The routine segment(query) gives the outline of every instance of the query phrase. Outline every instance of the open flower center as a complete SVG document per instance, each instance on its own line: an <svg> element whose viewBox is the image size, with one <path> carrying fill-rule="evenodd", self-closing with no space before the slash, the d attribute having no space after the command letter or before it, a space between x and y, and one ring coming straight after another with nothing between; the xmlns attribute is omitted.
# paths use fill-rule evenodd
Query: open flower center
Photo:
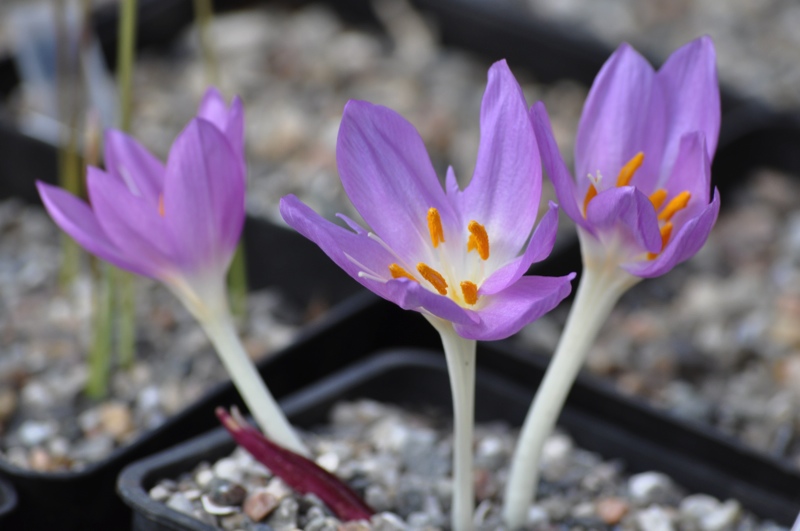
<svg viewBox="0 0 800 531"><path fill-rule="evenodd" d="M649 198L657 214L662 242L662 253L669 241L674 227L671 220L675 214L687 206L691 198L690 192L685 190L677 194L665 204L669 194L666 189L660 188L651 194ZM617 177L616 187L628 186L637 170L641 167L644 160L644 152L639 152L622 167ZM583 207L584 219L589 204L598 194L597 186L599 186L602 176L598 173L598 177L589 176L591 182L584 198ZM648 253L647 258L653 261L660 253Z"/></svg>
<svg viewBox="0 0 800 531"><path fill-rule="evenodd" d="M427 223L431 243L434 250L431 254L434 260L430 263L422 262L417 263L415 268L406 268L397 263L390 264L389 268L392 278L407 278L425 285L441 295L449 297L460 305L474 306L479 300L479 287L485 275L484 263L490 257L490 244L486 227L474 220L467 224L466 242L447 241L438 210L432 207L427 211Z"/></svg>

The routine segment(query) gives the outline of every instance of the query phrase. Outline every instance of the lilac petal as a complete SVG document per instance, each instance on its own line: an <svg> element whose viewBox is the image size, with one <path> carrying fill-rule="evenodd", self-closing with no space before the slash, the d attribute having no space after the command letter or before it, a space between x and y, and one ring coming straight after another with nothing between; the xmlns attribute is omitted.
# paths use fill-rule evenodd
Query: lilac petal
<svg viewBox="0 0 800 531"><path fill-rule="evenodd" d="M579 198L576 184L569 172L559 150L553 134L549 117L543 102L538 102L530 109L530 116L534 126L538 145L544 166L553 185L560 205L566 214L581 227L591 234L594 234L594 230L586 221L582 212L582 198Z"/></svg>
<svg viewBox="0 0 800 531"><path fill-rule="evenodd" d="M244 163L244 115L242 101L238 96L234 97L230 107L228 107L222 94L215 87L211 87L206 90L198 109L197 116L210 122L223 132L230 142L236 154L241 157Z"/></svg>
<svg viewBox="0 0 800 531"><path fill-rule="evenodd" d="M365 286L404 309L419 311L424 310L441 318L452 322L457 325L462 324L466 325L478 322L479 318L475 311L464 309L448 297L435 293L424 287L417 282L402 278L386 282L380 293L372 287L380 282L367 280Z"/></svg>
<svg viewBox="0 0 800 531"><path fill-rule="evenodd" d="M669 165L677 153L681 137L688 132L699 131L705 136L708 157L712 158L716 149L720 126L721 105L716 66L716 56L713 42L710 37L704 36L681 47L672 54L656 75L656 83L662 87L662 92L665 96L666 112L669 119L669 129L664 159Z"/></svg>
<svg viewBox="0 0 800 531"><path fill-rule="evenodd" d="M453 200L453 198L457 197L461 192L457 179L455 172L452 166L448 166L446 174L445 185L446 194L449 199Z"/></svg>
<svg viewBox="0 0 800 531"><path fill-rule="evenodd" d="M448 201L435 173L421 138L412 125L392 110L365 102L352 100L346 105L339 131L337 146L337 163L343 186L350 199L367 224L398 254L405 257L414 256L430 239L427 223L427 212L432 207L438 208L444 227L455 226L456 213Z"/></svg>
<svg viewBox="0 0 800 531"><path fill-rule="evenodd" d="M587 210L587 220L595 229L598 234L613 234L621 239L622 243L627 246L631 246L640 251L657 252L661 250L662 242L656 214L652 204L648 198L632 185L610 189L600 193L589 203Z"/></svg>
<svg viewBox="0 0 800 531"><path fill-rule="evenodd" d="M691 194L690 200L685 208L679 211L673 216L672 221L675 227L681 227L686 221L696 217L706 208L709 203L711 174L711 167L702 133L696 132L686 135L681 139L680 150L673 167L671 174L664 187L668 193L667 202L685 190Z"/></svg>
<svg viewBox="0 0 800 531"><path fill-rule="evenodd" d="M143 197L152 205L157 205L162 194L165 174L165 168L162 162L155 157L134 138L118 130L111 130L105 132L105 162L108 173L117 176L123 180L133 195Z"/></svg>
<svg viewBox="0 0 800 531"><path fill-rule="evenodd" d="M350 218L344 214L340 213L337 213L336 216L344 221L356 234L361 235L367 235L368 231L355 221Z"/></svg>
<svg viewBox="0 0 800 531"><path fill-rule="evenodd" d="M321 499L339 519L345 522L353 520L369 520L374 512L348 484L307 458L282 447L270 440L244 421L236 410L230 416L223 408L218 407L215 412L220 421L237 443L271 471L282 479L294 490L301 494L312 493Z"/></svg>
<svg viewBox="0 0 800 531"><path fill-rule="evenodd" d="M521 249L528 237L535 221L541 192L541 164L535 137L522 90L504 60L494 63L488 72L488 82L482 103L480 117L481 135L474 175L463 193L464 210L463 214L485 226L492 246L492 253L504 260L513 257Z"/></svg>
<svg viewBox="0 0 800 531"><path fill-rule="evenodd" d="M720 202L718 190L715 190L713 199L698 216L686 222L669 242L663 252L653 260L640 262L623 266L627 270L634 275L645 278L651 278L660 276L669 271L678 264L694 256L704 245L717 218L719 212Z"/></svg>
<svg viewBox="0 0 800 531"><path fill-rule="evenodd" d="M108 238L130 261L149 264L150 271L160 272L171 268L174 261L172 255L173 245L166 232L164 219L159 215L158 209L143 198L131 195L123 182L90 165L87 176L87 187L93 210L97 221Z"/></svg>
<svg viewBox="0 0 800 531"><path fill-rule="evenodd" d="M197 116L203 118L212 123L220 130L225 131L228 122L229 114L227 103L218 89L212 86L206 90L197 111Z"/></svg>
<svg viewBox="0 0 800 531"><path fill-rule="evenodd" d="M37 181L37 187L45 207L57 225L87 251L116 266L134 273L152 277L154 272L144 264L137 263L128 259L109 239L98 222L94 213L86 203L62 189Z"/></svg>
<svg viewBox="0 0 800 531"><path fill-rule="evenodd" d="M578 179L585 179L588 174L597 175L598 171L612 187L622 167L641 150L645 153L643 165L637 172L632 184L640 186L640 179L649 174L657 178L661 160L663 128L663 117L653 112L660 107L658 95L653 89L655 74L650 64L629 45L623 43L612 55L599 72L587 97L578 127L575 151L575 166ZM578 188L584 194L588 185Z"/></svg>
<svg viewBox="0 0 800 531"><path fill-rule="evenodd" d="M545 259L552 251L556 238L558 223L558 205L551 201L548 209L533 234L524 253L513 261L492 274L487 280L481 284L480 294L494 294L501 291L518 280L521 276L525 274L532 264Z"/></svg>
<svg viewBox="0 0 800 531"><path fill-rule="evenodd" d="M346 230L324 219L293 195L287 195L280 200L280 212L286 222L304 236L314 242L338 265L355 280L380 296L406 309L426 309L438 316L456 322L470 322L474 317L468 312L446 297L433 293L415 282L406 279L384 280L391 278L388 268L391 263L395 263L399 260L377 242L363 234L357 234ZM380 280L375 280L359 275L363 272ZM402 264L407 270L411 271L411 266Z"/></svg>
<svg viewBox="0 0 800 531"><path fill-rule="evenodd" d="M193 270L203 265L226 266L239 239L244 221L244 201L245 183L242 163L221 131L204 119L194 118L173 143L168 159L164 193L164 217L175 242L180 243L176 253L183 268Z"/></svg>
<svg viewBox="0 0 800 531"><path fill-rule="evenodd" d="M521 328L537 319L557 306L571 292L571 281L576 274L573 273L562 277L525 276L501 292L488 296L486 304L477 312L480 318L479 323L463 324L456 324L455 329L458 334L467 339L486 340L497 340L504 339L518 332Z"/></svg>

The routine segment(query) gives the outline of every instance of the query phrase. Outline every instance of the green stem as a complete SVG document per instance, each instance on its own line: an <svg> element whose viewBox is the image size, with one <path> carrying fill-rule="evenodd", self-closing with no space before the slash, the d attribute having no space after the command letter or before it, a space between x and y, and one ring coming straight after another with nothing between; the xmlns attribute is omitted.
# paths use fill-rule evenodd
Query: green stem
<svg viewBox="0 0 800 531"><path fill-rule="evenodd" d="M91 257L93 282L95 288L93 294L93 320L92 339L89 354L89 375L85 393L91 398L96 399L103 398L107 392L110 367L111 351L111 313L113 301L111 274L112 267Z"/></svg>
<svg viewBox="0 0 800 531"><path fill-rule="evenodd" d="M205 67L207 82L208 84L218 86L220 78L217 58L210 40L209 31L213 17L213 6L211 0L194 0L194 9L200 47Z"/></svg>
<svg viewBox="0 0 800 531"><path fill-rule="evenodd" d="M473 529L474 498L473 475L473 459L472 448L473 442L476 341L465 339L457 334L451 322L430 315L425 316L440 334L447 363L452 395L454 414L453 496L451 512L451 527L453 531L469 531Z"/></svg>
<svg viewBox="0 0 800 531"><path fill-rule="evenodd" d="M558 345L523 425L514 455L511 462L509 479L506 486L503 511L504 519L510 530L519 529L525 525L529 506L535 498L539 472L541 452L546 439L552 431L570 389L600 328L621 295L640 280L619 267L615 263L585 264L582 277L569 315Z"/></svg>
<svg viewBox="0 0 800 531"><path fill-rule="evenodd" d="M137 16L137 0L120 0L120 14L118 30L117 67L117 81L119 93L119 128L126 132L130 131L131 125L133 68L135 56Z"/></svg>
<svg viewBox="0 0 800 531"><path fill-rule="evenodd" d="M136 45L137 11L137 0L120 0L120 14L118 30L117 69L117 82L119 93L119 127L122 131L129 132L131 128L133 71ZM135 332L136 312L134 279L131 275L119 270L115 275L115 285L117 293L117 342L120 365L124 367L129 367L133 364L135 352Z"/></svg>
<svg viewBox="0 0 800 531"><path fill-rule="evenodd" d="M230 265L227 278L228 287L230 295L232 312L239 322L242 323L246 321L247 313L247 306L248 284L244 243L243 238L237 246Z"/></svg>

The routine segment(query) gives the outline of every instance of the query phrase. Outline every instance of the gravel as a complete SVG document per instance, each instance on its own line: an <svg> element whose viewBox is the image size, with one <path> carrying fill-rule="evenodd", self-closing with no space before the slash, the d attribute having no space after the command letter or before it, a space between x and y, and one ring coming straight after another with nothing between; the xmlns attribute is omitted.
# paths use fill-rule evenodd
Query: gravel
<svg viewBox="0 0 800 531"><path fill-rule="evenodd" d="M296 494L240 448L217 463L200 463L194 470L176 478L165 478L150 490L151 498L221 529L265 530L423 530L448 529L451 492L450 464L452 448L452 425L441 416L422 415L368 400L338 403L332 411L330 423L304 435L317 462L352 485L377 512L369 522L340 523L315 496ZM565 433L557 432L551 436L542 462L543 476L539 499L529 509L527 530L571 529L616 530L776 531L786 529L750 515L736 500L720 500L705 494L689 493L660 472L650 471L628 476L621 461L604 461L600 456L577 447ZM518 432L501 422L475 426L475 482L476 504L474 519L477 530L504 530L499 514L509 458ZM199 480L216 469L221 461L239 467L238 487L247 493L225 506L208 504L235 488L225 479ZM417 465L416 456L426 454L435 474Z"/></svg>

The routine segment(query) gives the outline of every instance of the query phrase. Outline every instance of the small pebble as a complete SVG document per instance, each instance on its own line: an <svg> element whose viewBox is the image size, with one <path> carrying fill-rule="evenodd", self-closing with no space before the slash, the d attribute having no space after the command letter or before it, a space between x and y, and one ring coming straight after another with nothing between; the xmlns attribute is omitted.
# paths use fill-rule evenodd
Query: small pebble
<svg viewBox="0 0 800 531"><path fill-rule="evenodd" d="M663 499L668 492L672 484L670 478L663 474L658 472L643 472L630 477L628 481L628 489L632 499L637 504L644 505L660 501Z"/></svg>
<svg viewBox="0 0 800 531"><path fill-rule="evenodd" d="M723 531L732 527L740 518L742 511L740 504L735 500L728 500L710 512L701 517L699 522L701 531Z"/></svg>
<svg viewBox="0 0 800 531"><path fill-rule="evenodd" d="M194 510L194 506L190 500L181 492L178 492L171 495L168 500L166 504L169 508L185 514L192 515Z"/></svg>
<svg viewBox="0 0 800 531"><path fill-rule="evenodd" d="M640 531L674 531L673 518L667 511L658 506L653 505L638 512L635 519L637 526Z"/></svg>
<svg viewBox="0 0 800 531"><path fill-rule="evenodd" d="M613 497L599 500L596 505L596 515L605 523L611 525L618 524L629 511L629 505L624 499Z"/></svg>
<svg viewBox="0 0 800 531"><path fill-rule="evenodd" d="M243 505L243 510L253 522L258 522L264 519L273 511L278 507L279 503L278 499L272 494L264 489L258 489L249 494Z"/></svg>

